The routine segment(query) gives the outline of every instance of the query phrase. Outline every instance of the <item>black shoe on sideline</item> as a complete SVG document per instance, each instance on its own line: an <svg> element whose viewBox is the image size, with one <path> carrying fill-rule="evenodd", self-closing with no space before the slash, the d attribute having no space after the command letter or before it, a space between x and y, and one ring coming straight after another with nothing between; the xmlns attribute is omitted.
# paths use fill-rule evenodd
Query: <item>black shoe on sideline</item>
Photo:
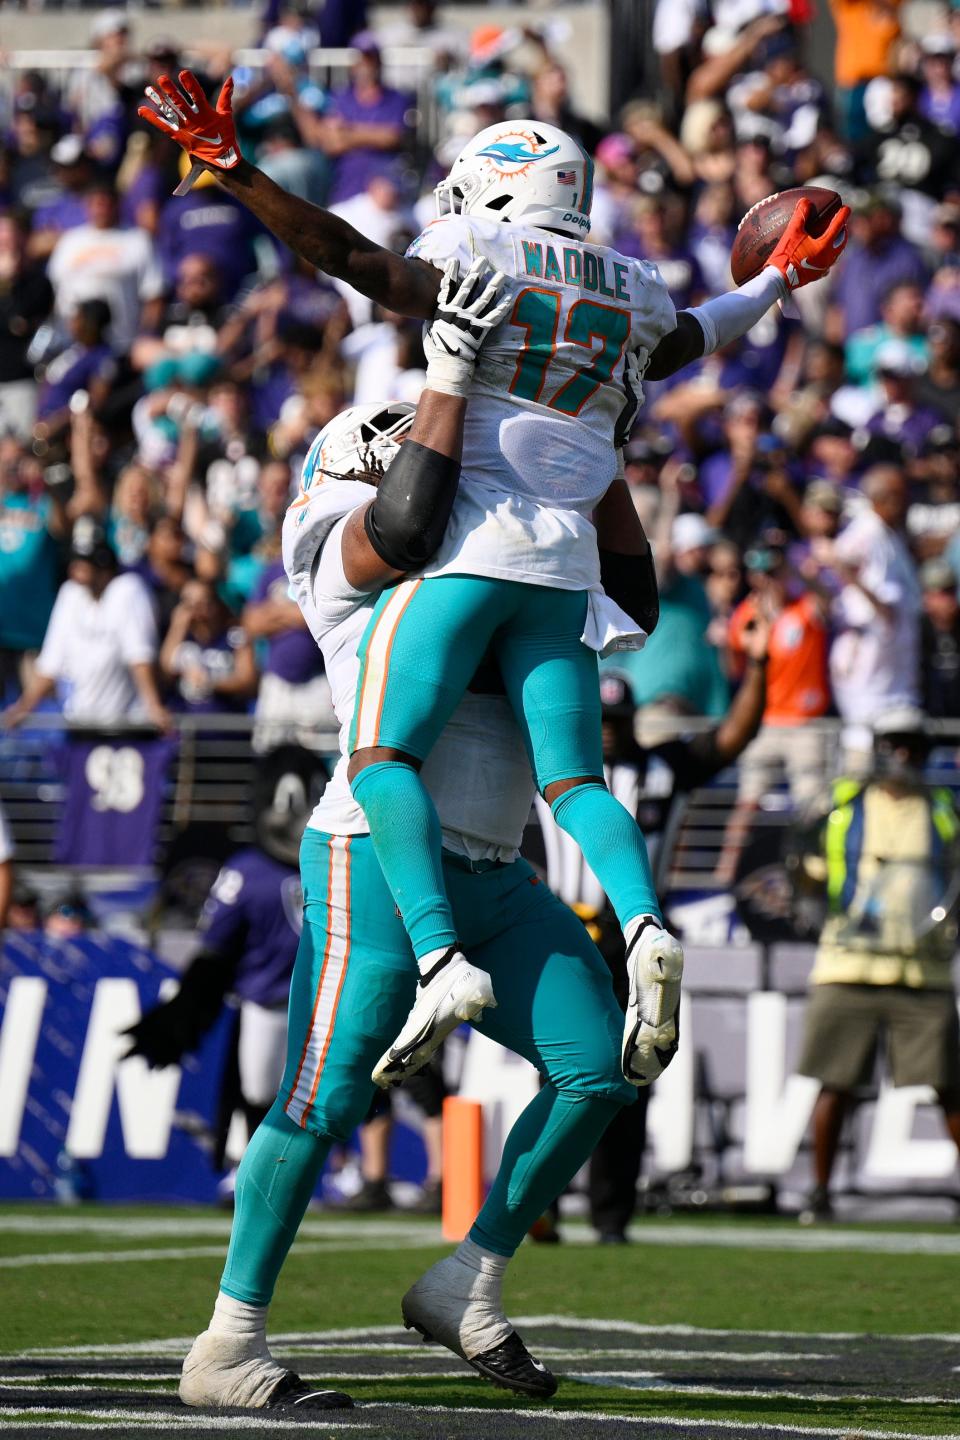
<svg viewBox="0 0 960 1440"><path fill-rule="evenodd" d="M360 1213L373 1213L393 1210L395 1206L386 1181L364 1181L359 1191L343 1203L340 1209Z"/></svg>

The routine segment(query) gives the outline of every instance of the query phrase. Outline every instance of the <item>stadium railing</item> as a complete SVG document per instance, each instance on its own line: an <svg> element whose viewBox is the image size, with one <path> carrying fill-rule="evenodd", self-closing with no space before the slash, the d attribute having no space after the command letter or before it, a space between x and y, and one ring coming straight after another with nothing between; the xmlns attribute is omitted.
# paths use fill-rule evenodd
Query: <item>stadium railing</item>
<svg viewBox="0 0 960 1440"><path fill-rule="evenodd" d="M178 742L166 785L157 840L161 849L186 825L199 821L226 826L238 844L250 839L250 788L257 760L251 741L257 721L253 715L186 714L173 717ZM65 738L75 731L59 713L35 714L21 730L0 734L0 799L12 829L21 863L42 866L51 864L51 847L65 802L61 757ZM670 890L716 892L729 887L717 873L738 791L736 765L724 770L714 782L693 792L666 841L671 851L668 879ZM951 788L960 800L960 719L929 723L936 744L927 778L933 783ZM771 790L751 818L752 834L780 835L797 816L784 783ZM826 733L826 767L822 776L824 789L840 771L840 721L815 722ZM313 748L332 762L338 749L335 732L317 733ZM144 728L119 725L94 732L108 744L132 733L144 737ZM714 722L684 720L685 734ZM94 731L81 727L88 738Z"/></svg>

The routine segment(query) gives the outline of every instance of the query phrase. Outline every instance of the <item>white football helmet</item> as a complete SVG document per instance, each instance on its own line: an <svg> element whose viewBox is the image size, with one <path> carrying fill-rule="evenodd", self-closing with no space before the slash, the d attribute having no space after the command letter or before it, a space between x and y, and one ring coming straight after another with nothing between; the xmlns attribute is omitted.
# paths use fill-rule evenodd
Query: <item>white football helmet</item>
<svg viewBox="0 0 960 1440"><path fill-rule="evenodd" d="M396 401L353 406L338 414L315 438L305 459L301 474L301 491L308 491L314 481L328 476L376 480L397 454L400 443L412 427L417 407L407 402Z"/></svg>
<svg viewBox="0 0 960 1440"><path fill-rule="evenodd" d="M447 177L435 189L437 216L461 213L556 230L581 239L589 233L593 186L593 162L576 140L558 128L535 121L502 121L483 130L460 152Z"/></svg>

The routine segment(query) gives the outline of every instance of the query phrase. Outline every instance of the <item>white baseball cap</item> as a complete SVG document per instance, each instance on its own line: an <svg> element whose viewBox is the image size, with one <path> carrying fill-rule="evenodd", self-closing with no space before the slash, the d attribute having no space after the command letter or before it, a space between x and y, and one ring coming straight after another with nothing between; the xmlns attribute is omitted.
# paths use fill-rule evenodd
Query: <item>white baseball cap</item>
<svg viewBox="0 0 960 1440"><path fill-rule="evenodd" d="M719 532L707 522L704 516L696 513L687 513L677 516L673 523L671 534L671 546L674 552L680 554L715 543L719 538Z"/></svg>
<svg viewBox="0 0 960 1440"><path fill-rule="evenodd" d="M926 725L926 718L923 711L913 705L905 704L890 708L876 717L873 727L874 736L921 734L925 733Z"/></svg>
<svg viewBox="0 0 960 1440"><path fill-rule="evenodd" d="M94 44L112 35L130 30L130 22L125 10L117 8L105 10L93 21L90 31L90 39Z"/></svg>

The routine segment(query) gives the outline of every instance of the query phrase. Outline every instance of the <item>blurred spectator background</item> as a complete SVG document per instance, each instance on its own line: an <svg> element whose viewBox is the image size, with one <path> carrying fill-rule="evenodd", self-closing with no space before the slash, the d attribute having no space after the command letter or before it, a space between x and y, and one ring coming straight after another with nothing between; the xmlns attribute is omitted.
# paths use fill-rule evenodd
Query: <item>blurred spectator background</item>
<svg viewBox="0 0 960 1440"><path fill-rule="evenodd" d="M73 50L55 51L54 4L3 8L17 24L44 20L49 54L13 37L0 90L0 681L0 789L32 859L45 858L24 806L39 790L61 715L86 728L134 722L182 736L234 736L214 754L240 786L253 756L290 741L327 753L336 729L321 660L285 590L279 529L312 435L344 406L373 397L416 399L424 379L418 331L292 257L208 177L177 199L178 155L135 117L144 80L188 60L212 94L232 72L242 149L281 184L336 211L380 243L402 250L433 214L432 189L466 138L491 121L532 117L570 129L596 159L594 238L659 265L680 307L729 287L729 250L739 219L762 196L802 181L835 186L853 206L852 240L833 278L766 318L740 342L664 382L652 383L625 454L628 483L654 544L662 594L662 623L643 654L615 659L632 692L638 737L652 712L701 728L724 714L743 679L743 636L757 618L771 626L769 688L761 732L726 782L727 810L693 868L705 885L725 883L748 830L765 814L793 815L838 771L868 764L872 724L890 705L921 704L938 724L960 721L960 158L960 31L954 10L928 5L920 26L909 5L830 0L830 19L799 0L657 0L647 8L610 4L617 45L606 48L579 5L504 7L472 25L456 3L381 6L274 0L263 10L183 11L181 28L163 11L63 11ZM189 787L203 771L185 738L174 785L181 823L192 822ZM949 746L937 762L954 774Z"/></svg>

